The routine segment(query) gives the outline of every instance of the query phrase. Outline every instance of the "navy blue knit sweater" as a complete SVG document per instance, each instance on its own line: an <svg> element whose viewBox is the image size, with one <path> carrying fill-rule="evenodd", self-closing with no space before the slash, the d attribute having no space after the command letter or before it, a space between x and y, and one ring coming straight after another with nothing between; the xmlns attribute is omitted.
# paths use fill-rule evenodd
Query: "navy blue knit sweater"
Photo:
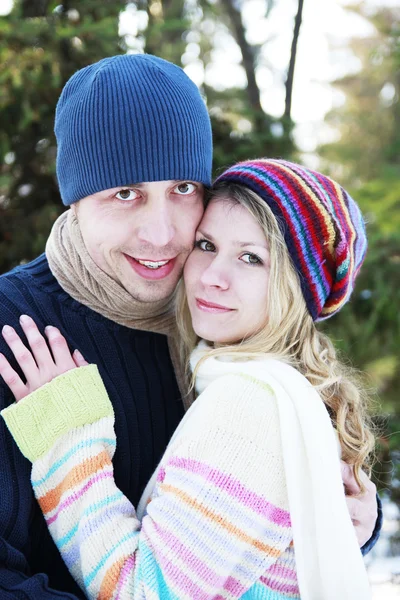
<svg viewBox="0 0 400 600"><path fill-rule="evenodd" d="M116 423L117 449L114 460L115 478L118 486L135 506L183 413L183 407L168 350L167 339L163 335L129 329L112 322L72 299L59 285L50 272L45 254L31 263L0 277L0 328L5 324L13 325L22 335L18 320L21 314L27 314L34 318L41 331L49 324L58 327L68 341L71 351L77 347L89 362L97 364L114 406ZM30 483L30 463L23 457L0 419L0 600L16 599L39 600L83 598L82 593L71 578L49 534L41 512L33 496ZM0 410L14 401L4 383L0 382ZM1 338L0 349L10 360L10 353Z"/></svg>

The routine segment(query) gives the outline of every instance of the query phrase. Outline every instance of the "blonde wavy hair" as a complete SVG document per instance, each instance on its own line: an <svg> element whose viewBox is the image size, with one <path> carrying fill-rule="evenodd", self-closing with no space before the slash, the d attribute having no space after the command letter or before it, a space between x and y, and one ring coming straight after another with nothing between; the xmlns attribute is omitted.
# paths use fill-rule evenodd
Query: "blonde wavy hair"
<svg viewBox="0 0 400 600"><path fill-rule="evenodd" d="M212 349L203 360L210 356L229 355L232 359L244 360L269 357L284 361L299 370L318 391L329 412L333 425L337 431L344 461L354 466L355 477L363 492L364 487L359 477L360 468L371 474L371 453L374 447L374 436L372 432L372 424L367 412L368 398L357 373L339 360L335 348L328 336L318 331L307 309L301 290L299 276L294 267L278 223L269 206L254 192L239 185L225 182L214 186L210 193L209 200L228 200L246 207L262 228L268 241L270 257L270 269L267 314L268 318L263 328L249 337L236 343ZM181 358L188 367L188 357L199 340L193 329L184 287L181 282L177 297L177 319L182 341ZM192 376L193 389L197 369Z"/></svg>

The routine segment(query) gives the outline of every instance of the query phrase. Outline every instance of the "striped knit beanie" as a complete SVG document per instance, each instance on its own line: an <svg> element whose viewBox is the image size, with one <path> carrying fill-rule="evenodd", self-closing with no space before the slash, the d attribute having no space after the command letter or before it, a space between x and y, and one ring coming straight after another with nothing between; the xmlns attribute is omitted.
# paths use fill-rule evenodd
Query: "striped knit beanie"
<svg viewBox="0 0 400 600"><path fill-rule="evenodd" d="M69 205L91 194L110 188L144 182L172 180L190 180L209 185L211 180L212 150L212 139L210 121L206 107L198 89L181 68L157 57L149 55L121 55L103 59L76 72L65 85L56 109L55 130L58 145L57 160L57 175L63 204Z"/></svg>
<svg viewBox="0 0 400 600"><path fill-rule="evenodd" d="M309 311L314 321L324 320L337 312L348 300L353 290L355 279L362 264L366 253L367 245L364 222L358 206L346 191L328 177L299 165L282 160L259 159L239 163L228 169L217 179L216 184L223 182L230 182L242 185L252 190L268 204L276 218L280 227L293 263L299 275L304 298Z"/></svg>

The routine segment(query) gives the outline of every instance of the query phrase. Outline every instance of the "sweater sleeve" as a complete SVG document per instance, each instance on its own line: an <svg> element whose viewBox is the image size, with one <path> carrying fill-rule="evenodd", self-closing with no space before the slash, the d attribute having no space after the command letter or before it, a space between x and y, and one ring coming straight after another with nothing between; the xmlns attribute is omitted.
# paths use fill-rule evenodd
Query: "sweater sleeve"
<svg viewBox="0 0 400 600"><path fill-rule="evenodd" d="M30 482L31 465L22 454L9 432L3 419L0 419L0 600L83 600L84 596L65 568L49 535L46 531L40 511L34 496ZM0 377L0 410L10 405L13 401L12 393ZM19 313L14 322L8 314L4 316L4 303L9 300L2 292L0 280L0 322L5 322L17 326ZM12 365L16 368L12 355L5 343L0 339L0 351L5 354Z"/></svg>
<svg viewBox="0 0 400 600"><path fill-rule="evenodd" d="M179 436L168 448L162 460L155 487L142 522L138 520L134 508L117 488L113 480L112 458L115 447L112 408L95 367L89 366L65 374L1 414L24 454L33 461L32 485L51 533L70 571L89 598L175 598L240 598L272 567L291 544L291 531L280 444L277 409L272 390L264 384L239 375L223 377L211 384L196 401L195 419L189 417Z"/></svg>

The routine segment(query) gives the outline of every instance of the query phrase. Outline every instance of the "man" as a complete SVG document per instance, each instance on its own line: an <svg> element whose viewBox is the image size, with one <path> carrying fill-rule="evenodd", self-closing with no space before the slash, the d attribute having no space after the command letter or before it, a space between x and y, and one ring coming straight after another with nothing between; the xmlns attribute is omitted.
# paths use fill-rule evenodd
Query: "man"
<svg viewBox="0 0 400 600"><path fill-rule="evenodd" d="M55 128L58 145L57 174L64 205L72 207L54 224L44 255L0 278L0 325L7 324L19 329L18 319L22 313L32 316L42 331L48 325L56 326L67 339L71 349L78 349L88 361L98 365L114 406L118 444L114 462L115 476L118 485L134 506L184 412L182 400L187 403L184 381L177 362L172 309L173 295L185 261L192 247L195 230L203 213L203 186L210 185L212 150L210 123L205 106L196 87L179 68L158 58L146 55L127 55L105 59L76 73L65 86L57 107ZM82 597L63 564L47 530L43 517L33 498L30 483L30 464L21 455L0 421L0 598L57 599ZM377 515L365 518L365 512L377 510L371 489L368 502L352 499L365 541L370 537ZM0 409L13 402L4 385L0 384ZM350 473L344 478L349 487L355 483ZM12 358L1 340L0 351ZM57 335L57 330L48 330L48 335Z"/></svg>

